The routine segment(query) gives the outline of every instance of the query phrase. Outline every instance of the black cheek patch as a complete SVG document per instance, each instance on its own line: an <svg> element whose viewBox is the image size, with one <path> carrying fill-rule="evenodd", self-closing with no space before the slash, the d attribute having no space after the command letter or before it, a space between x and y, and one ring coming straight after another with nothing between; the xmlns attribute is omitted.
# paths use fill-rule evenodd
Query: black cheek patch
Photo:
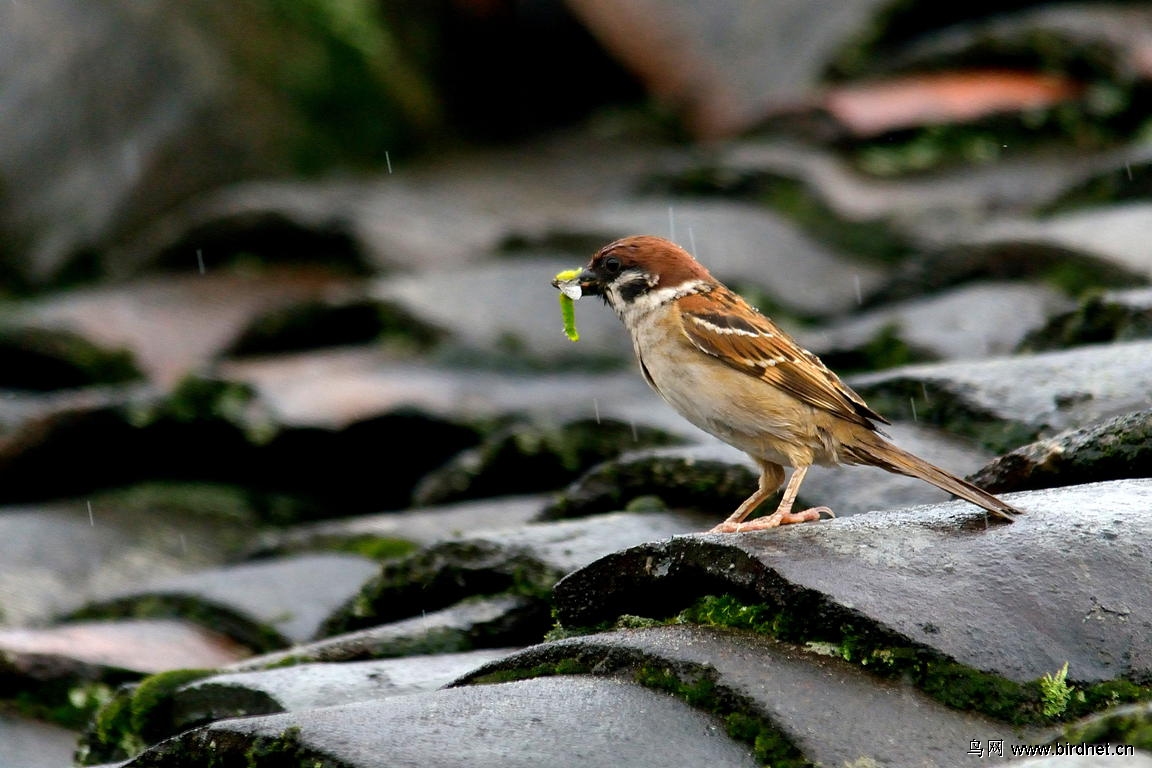
<svg viewBox="0 0 1152 768"><path fill-rule="evenodd" d="M651 290L652 286L648 280L641 275L625 275L618 279L617 291L622 300L626 302L630 302Z"/></svg>

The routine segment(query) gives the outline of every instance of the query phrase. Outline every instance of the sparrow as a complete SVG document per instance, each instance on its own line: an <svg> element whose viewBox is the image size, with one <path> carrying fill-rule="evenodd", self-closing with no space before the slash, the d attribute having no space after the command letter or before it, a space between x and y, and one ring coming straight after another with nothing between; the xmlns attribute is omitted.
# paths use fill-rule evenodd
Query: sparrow
<svg viewBox="0 0 1152 768"><path fill-rule="evenodd" d="M802 348L767 317L711 275L691 254L672 242L656 236L630 236L603 246L574 278L552 284L570 294L599 296L615 311L630 334L640 371L647 383L687 421L749 455L760 469L758 489L711 532L726 533L768 529L781 525L813 521L832 512L826 506L792 512L800 486L811 465L868 465L921 479L1009 521L1023 512L972 484L896 446L883 435L878 424L891 424L809 351ZM784 484L786 466L794 469L774 513L746 522L746 517Z"/></svg>

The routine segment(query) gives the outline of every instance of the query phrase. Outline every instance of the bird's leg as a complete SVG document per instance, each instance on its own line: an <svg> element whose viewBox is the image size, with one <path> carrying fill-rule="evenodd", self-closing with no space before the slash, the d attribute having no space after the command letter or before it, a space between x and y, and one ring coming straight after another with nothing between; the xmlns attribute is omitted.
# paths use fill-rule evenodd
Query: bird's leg
<svg viewBox="0 0 1152 768"><path fill-rule="evenodd" d="M747 502L731 517L723 523L715 527L711 532L741 532L773 528L781 525L815 521L819 519L822 512L832 515L831 510L826 507L816 507L793 513L791 509L807 471L807 465L796 468L786 487L782 498L775 512L770 515L747 522L741 522L743 517L736 517L752 499ZM759 492L752 497L757 498ZM744 512L746 516L750 509Z"/></svg>
<svg viewBox="0 0 1152 768"><path fill-rule="evenodd" d="M744 519L766 499L778 490L784 479L784 470L780 465L758 461L761 471L757 491L741 504L733 514L723 522L711 529L711 533L736 532L743 523Z"/></svg>

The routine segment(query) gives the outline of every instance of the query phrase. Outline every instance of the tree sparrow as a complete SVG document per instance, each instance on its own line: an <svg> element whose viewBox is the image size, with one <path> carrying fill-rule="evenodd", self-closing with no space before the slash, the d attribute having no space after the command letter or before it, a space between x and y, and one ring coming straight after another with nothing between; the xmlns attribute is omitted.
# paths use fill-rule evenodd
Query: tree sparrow
<svg viewBox="0 0 1152 768"><path fill-rule="evenodd" d="M632 236L604 246L579 274L567 281L554 281L554 286L579 295L599 295L617 313L630 333L639 367L647 383L689 422L748 454L761 469L758 489L711 532L742 532L819 519L826 506L791 512L798 491L810 465L863 464L922 479L1009 521L1021 511L969 483L900 448L882 437L876 422L888 424L814 355L801 347L759 311L714 278L700 263L676 244L655 236ZM775 513L747 522L743 520L784 483L784 465L795 468Z"/></svg>

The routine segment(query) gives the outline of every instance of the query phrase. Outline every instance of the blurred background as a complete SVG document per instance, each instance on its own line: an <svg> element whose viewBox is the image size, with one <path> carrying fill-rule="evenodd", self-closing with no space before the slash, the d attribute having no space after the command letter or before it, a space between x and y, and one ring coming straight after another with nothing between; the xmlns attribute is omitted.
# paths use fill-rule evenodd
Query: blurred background
<svg viewBox="0 0 1152 768"><path fill-rule="evenodd" d="M682 145L772 133L831 150L863 174L889 176L1017 159L1042 148L1073 157L1141 140L1147 132L1148 78L1152 64L1147 2L974 2L946 9L917 1L613 2L606 0L254 0L249 3L13 0L0 7L0 261L5 292L10 296L190 262L171 248L198 225L225 240L200 244L209 266L254 249L265 259L317 258L317 247L339 233L300 220L249 222L222 236L224 214L193 216L189 202L249 180L326 180L393 172L464 147L511 146L575 125L592 137L626 135ZM1147 192L1144 169L1136 167L1124 194Z"/></svg>
<svg viewBox="0 0 1152 768"><path fill-rule="evenodd" d="M824 0L0 0L0 627L4 652L57 653L60 667L0 668L0 684L25 693L64 684L50 704L23 702L18 711L69 729L48 739L63 751L117 683L163 669L218 665L315 637L323 628L245 631L185 609L224 583L250 584L218 570L303 552L342 552L346 581L330 595L307 568L250 581L291 587L286 605L309 604L323 618L356 593L369 571L457 531L617 510L632 501L711 513L743 499L754 478L743 457L706 443L643 387L618 320L598 303L578 304L579 345L565 339L550 279L614 238L643 232L674 238L846 376L914 363L971 361L1150 336L1152 316L1152 2ZM993 392L971 421L921 381L862 389L908 447L962 474L1040 436L1148 405L1145 358L1099 379L1129 385L1115 399L1083 382L1034 393L1084 369L1056 361L1048 373L940 373L960 393ZM28 627L70 628L72 620L147 615L203 622L241 646L194 658L160 640L21 634ZM843 514L941 499L932 488L886 476L881 486L814 471L804 490ZM708 455L646 455L653 464L578 484L592 470L628 451L690 445ZM549 626L545 585L531 594L534 614L500 643L535 643ZM164 604L158 584L179 575L184 603ZM128 657L141 646L169 654L143 668ZM676 521L665 533L704 529L705 523ZM292 526L350 520L340 531ZM481 506L428 513L429 506L472 502ZM986 415L1010 400L1013 419ZM15 733L0 713L0 744ZM1074 481L1105 479L1092 467Z"/></svg>

